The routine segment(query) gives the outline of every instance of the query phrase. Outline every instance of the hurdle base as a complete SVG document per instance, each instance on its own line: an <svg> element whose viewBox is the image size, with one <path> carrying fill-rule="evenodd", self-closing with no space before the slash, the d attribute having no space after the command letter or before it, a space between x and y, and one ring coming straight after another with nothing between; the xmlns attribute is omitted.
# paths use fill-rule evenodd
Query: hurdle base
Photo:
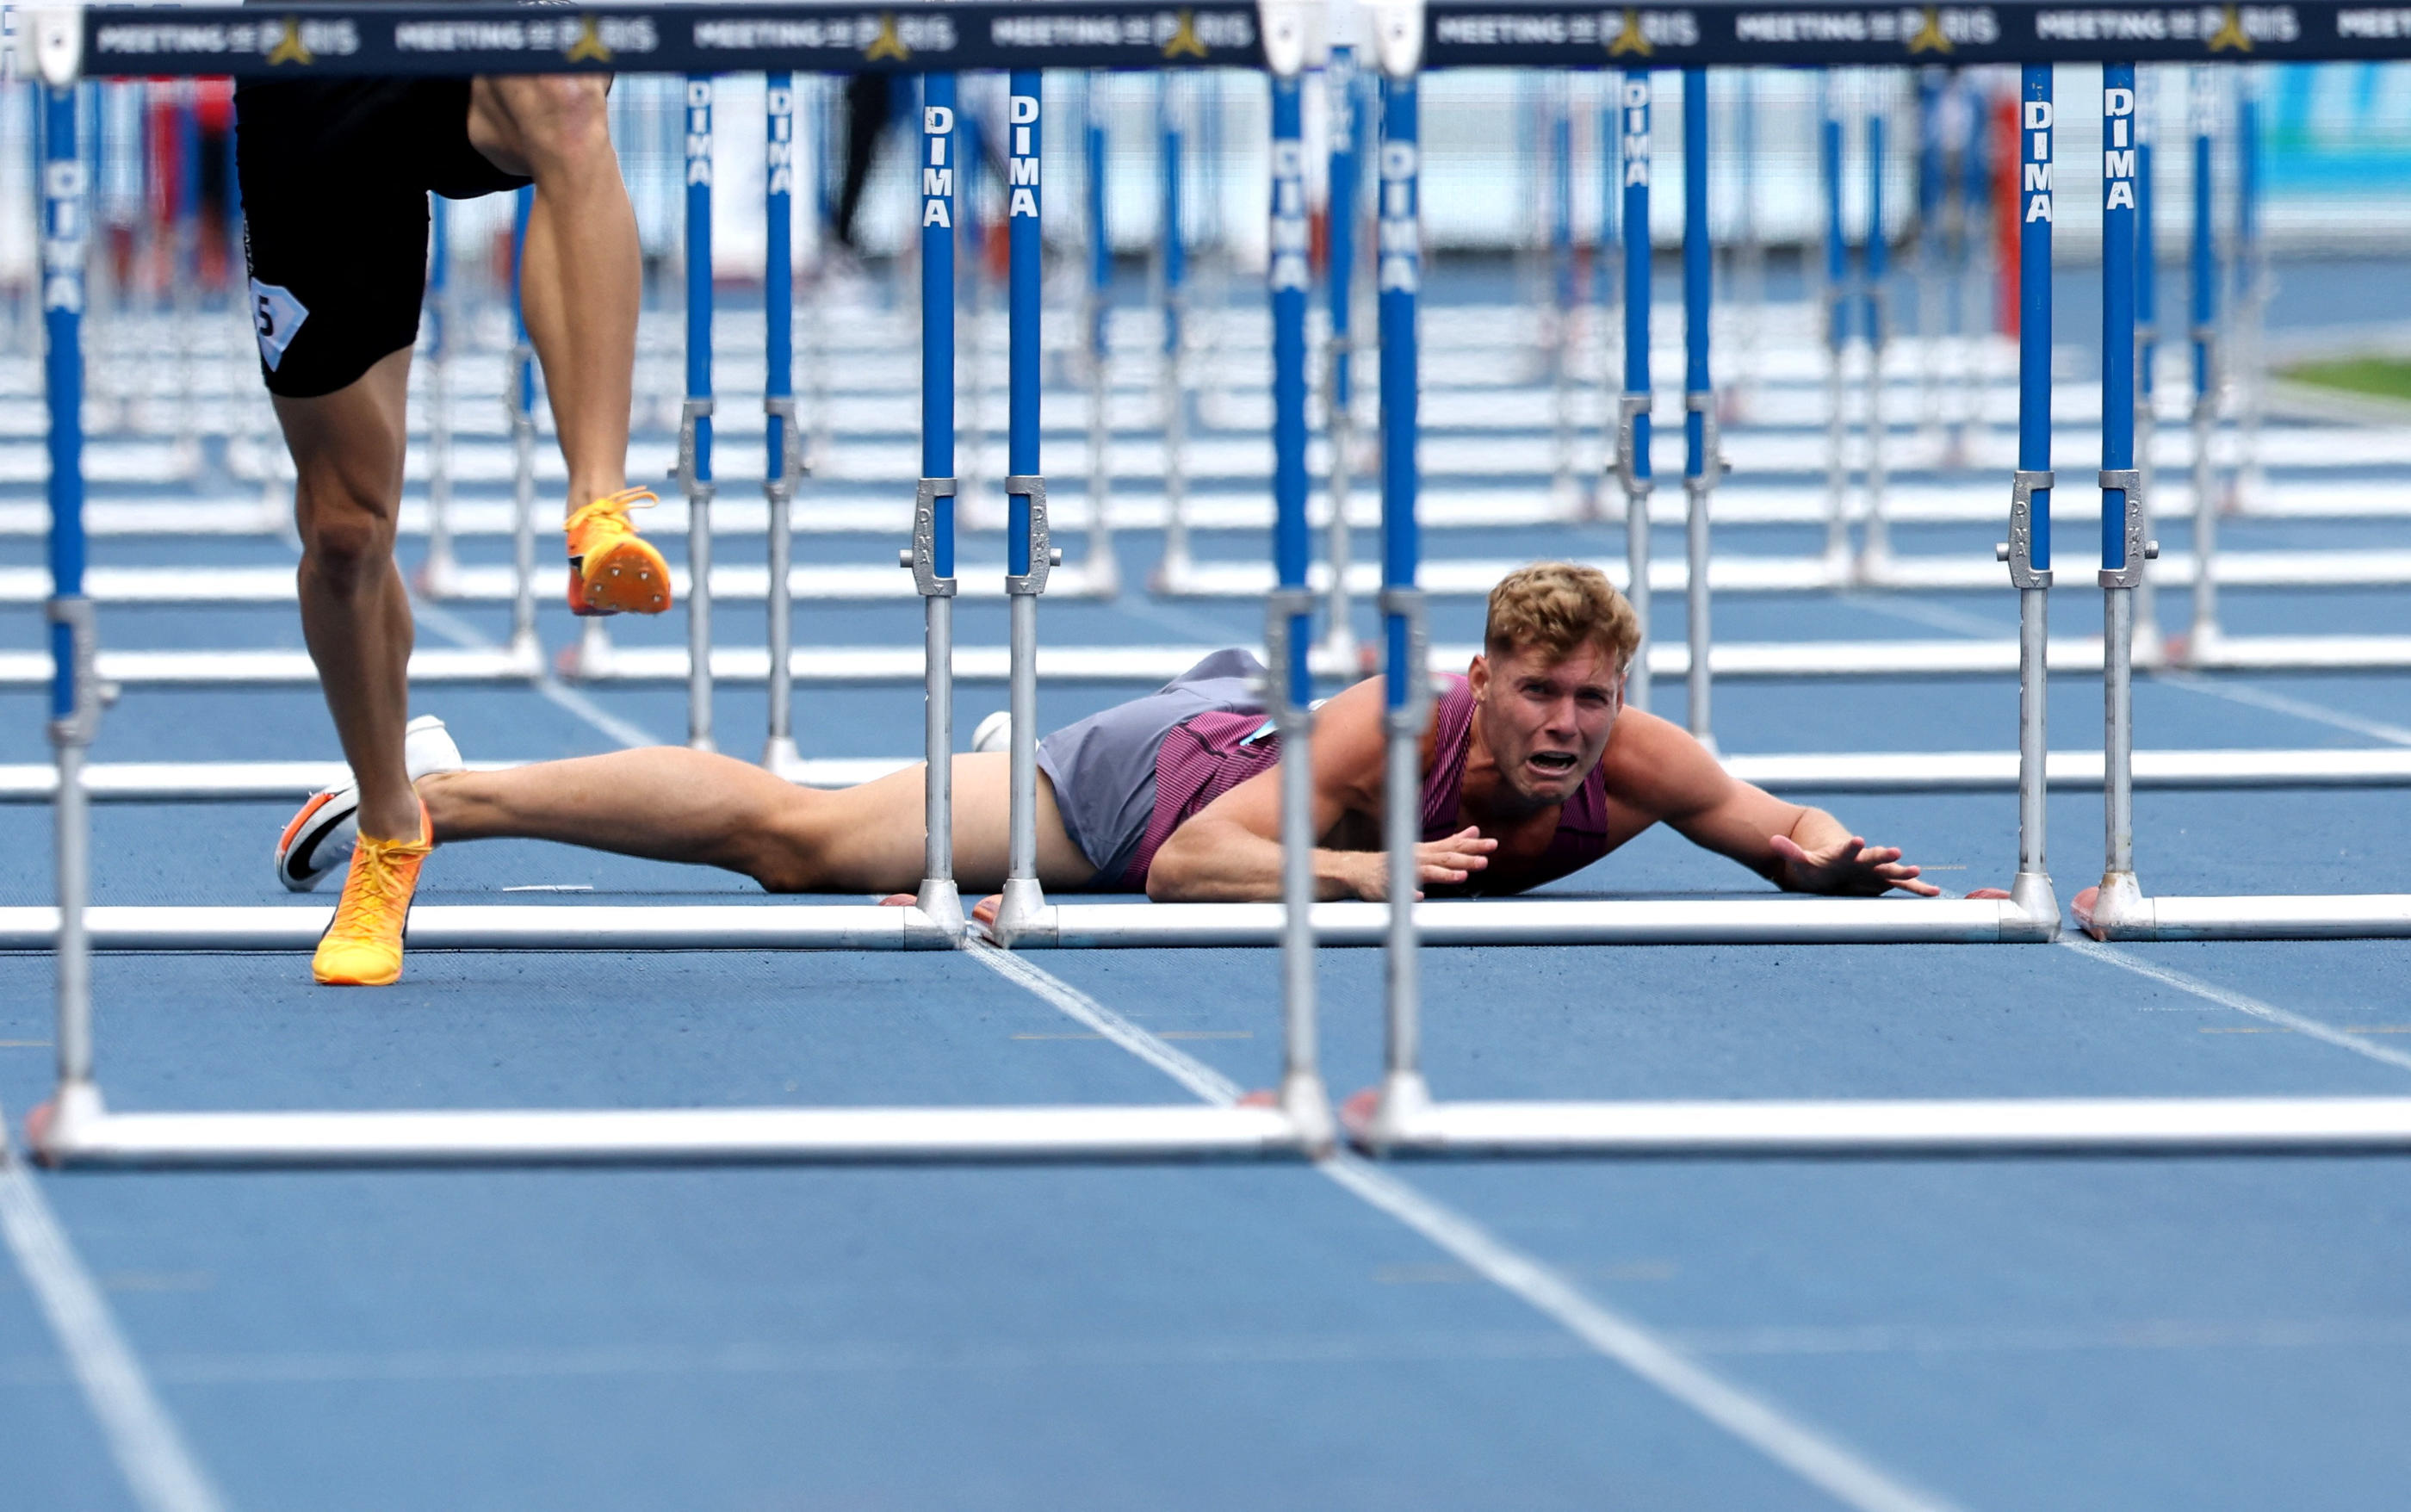
<svg viewBox="0 0 2411 1512"><path fill-rule="evenodd" d="M1307 1157L1312 1137L1278 1107L1193 1105L530 1110L110 1112L94 1084L82 1083L27 1119L28 1142L39 1162L54 1168L320 1168L327 1167L689 1163L1022 1163Z"/></svg>
<svg viewBox="0 0 2411 1512"><path fill-rule="evenodd" d="M1702 900L1566 900L1542 898L1425 901L1415 906L1416 933L1424 945L2021 943L2048 941L2057 933L2059 919L2032 917L2009 899L1772 897ZM1056 904L1016 933L1019 948L1079 949L1272 946L1280 940L1284 910L1279 903L1194 904ZM1380 946L1385 938L1390 910L1384 903L1332 902L1314 905L1311 922L1319 946Z"/></svg>
<svg viewBox="0 0 2411 1512"><path fill-rule="evenodd" d="M2122 896L2112 909L2103 909L2097 899L2078 898L2074 909L2079 923L2095 938L2112 941L2240 939L2281 940L2411 938L2411 894L2284 895Z"/></svg>
<svg viewBox="0 0 2411 1512"><path fill-rule="evenodd" d="M2194 1098L1735 1101L1450 1101L1411 1109L1352 1098L1343 1115L1352 1142L1368 1153L1397 1156L2009 1156L2031 1155L2204 1154L2389 1151L2411 1148L2411 1098Z"/></svg>

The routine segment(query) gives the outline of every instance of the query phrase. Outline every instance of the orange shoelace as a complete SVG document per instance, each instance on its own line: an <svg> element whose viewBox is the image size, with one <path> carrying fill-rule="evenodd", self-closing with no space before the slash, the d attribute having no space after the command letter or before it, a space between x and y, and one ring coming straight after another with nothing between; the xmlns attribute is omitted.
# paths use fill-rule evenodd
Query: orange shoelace
<svg viewBox="0 0 2411 1512"><path fill-rule="evenodd" d="M402 864L424 859L433 849L428 840L401 841L360 837L356 843L356 859L328 934L338 937L368 935L377 932L393 912L407 905L415 890L416 868Z"/></svg>
<svg viewBox="0 0 2411 1512"><path fill-rule="evenodd" d="M635 527L628 517L630 510L654 508L660 503L658 498L649 487L634 487L596 499L568 516L564 528L572 542L574 550L590 544L579 540L580 532L592 532L607 538L635 533Z"/></svg>

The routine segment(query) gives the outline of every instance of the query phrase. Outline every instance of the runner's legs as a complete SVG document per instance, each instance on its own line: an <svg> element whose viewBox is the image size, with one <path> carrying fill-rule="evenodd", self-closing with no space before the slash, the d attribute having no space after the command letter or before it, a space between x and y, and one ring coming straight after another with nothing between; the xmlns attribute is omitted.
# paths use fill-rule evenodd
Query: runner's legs
<svg viewBox="0 0 2411 1512"><path fill-rule="evenodd" d="M920 763L855 788L828 791L797 787L746 762L677 747L655 747L495 771L471 771L431 778L419 785L440 843L502 837L546 839L647 858L716 865L752 877L771 892L886 894L917 888L924 861L924 774ZM972 752L953 758L957 879L967 893L1000 889L1008 865L1008 755ZM1051 787L1042 774L1039 783L1038 857L1041 884L1054 891L1083 887L1096 870L1065 833Z"/></svg>

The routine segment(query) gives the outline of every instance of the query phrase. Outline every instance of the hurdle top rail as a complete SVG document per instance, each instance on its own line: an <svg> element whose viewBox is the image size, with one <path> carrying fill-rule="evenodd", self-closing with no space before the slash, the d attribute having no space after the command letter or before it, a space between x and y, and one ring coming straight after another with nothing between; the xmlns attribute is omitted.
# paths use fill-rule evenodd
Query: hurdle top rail
<svg viewBox="0 0 2411 1512"><path fill-rule="evenodd" d="M31 7L23 33L38 77L58 85L80 76L414 76L552 72L943 72L976 69L1228 67L1289 72L1322 56L1325 7L1314 0L1166 5L1114 0L910 0L879 6L657 4L500 9L487 5L293 5L270 8L142 5ZM2281 4L2080 4L2038 0L1937 6L1768 4L1736 0L1662 7L1426 0L1367 0L1374 51L1386 73L1453 67L1795 66L2103 61L2239 63L2411 58L2411 6L2308 0Z"/></svg>

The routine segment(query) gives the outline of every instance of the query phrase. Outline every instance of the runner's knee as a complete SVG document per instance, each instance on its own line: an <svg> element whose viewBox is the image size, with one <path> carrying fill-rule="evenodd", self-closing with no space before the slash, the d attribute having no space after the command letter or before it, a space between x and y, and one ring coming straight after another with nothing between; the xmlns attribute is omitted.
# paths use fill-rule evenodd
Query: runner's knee
<svg viewBox="0 0 2411 1512"><path fill-rule="evenodd" d="M297 495L297 523L307 562L319 578L340 585L357 581L383 568L391 559L396 532L393 503L377 489L362 487L336 473L304 481Z"/></svg>
<svg viewBox="0 0 2411 1512"><path fill-rule="evenodd" d="M574 167L595 161L610 152L605 93L602 80L585 77L547 76L512 80L504 93L506 109L519 138L519 153L539 175L556 167Z"/></svg>

